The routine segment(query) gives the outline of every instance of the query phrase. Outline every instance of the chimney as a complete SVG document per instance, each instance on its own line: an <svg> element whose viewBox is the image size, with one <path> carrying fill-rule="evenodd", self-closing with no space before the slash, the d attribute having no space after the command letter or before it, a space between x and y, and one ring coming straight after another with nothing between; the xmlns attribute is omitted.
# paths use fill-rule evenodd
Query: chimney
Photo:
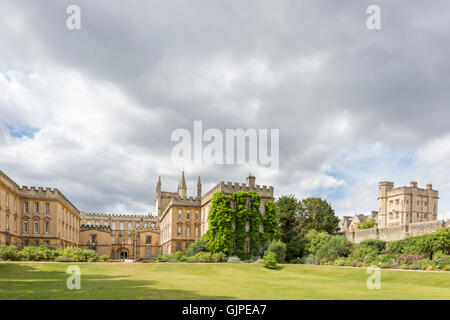
<svg viewBox="0 0 450 320"><path fill-rule="evenodd" d="M255 176L253 176L250 172L247 178L247 187L250 188L255 188Z"/></svg>
<svg viewBox="0 0 450 320"><path fill-rule="evenodd" d="M411 188L417 188L417 182L415 181L411 181L410 184Z"/></svg>
<svg viewBox="0 0 450 320"><path fill-rule="evenodd" d="M427 188L428 190L432 190L432 185L430 182L428 185L427 183Z"/></svg>

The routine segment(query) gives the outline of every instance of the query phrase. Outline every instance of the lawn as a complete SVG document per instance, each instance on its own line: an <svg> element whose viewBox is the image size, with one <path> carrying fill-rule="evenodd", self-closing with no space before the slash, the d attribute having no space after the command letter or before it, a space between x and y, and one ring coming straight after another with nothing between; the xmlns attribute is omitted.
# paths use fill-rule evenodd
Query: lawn
<svg viewBox="0 0 450 320"><path fill-rule="evenodd" d="M381 270L381 290L368 290L366 284L368 276L365 269L328 266L296 265L282 265L282 270L268 270L257 264L211 264L157 263L14 263L0 262L0 300L7 299L286 299L450 299L450 272L433 272ZM69 276L66 272L67 266L77 264L81 270L81 290L68 290L65 282Z"/></svg>

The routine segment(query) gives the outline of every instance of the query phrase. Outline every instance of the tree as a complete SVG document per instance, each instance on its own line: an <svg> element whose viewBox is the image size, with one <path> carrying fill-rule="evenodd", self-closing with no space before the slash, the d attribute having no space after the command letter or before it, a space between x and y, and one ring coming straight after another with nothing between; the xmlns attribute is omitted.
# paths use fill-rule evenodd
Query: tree
<svg viewBox="0 0 450 320"><path fill-rule="evenodd" d="M299 215L297 218L297 228L300 232L304 232L313 229L317 231L324 231L330 234L336 233L339 229L339 220L330 204L327 201L320 198L314 198L310 197L310 198L303 199L300 203L299 211Z"/></svg>
<svg viewBox="0 0 450 320"><path fill-rule="evenodd" d="M325 243L320 246L316 253L316 256L321 259L324 259L328 261L333 261L340 257L347 257L351 252L353 248L353 244L344 236L340 235L336 235L330 237Z"/></svg>
<svg viewBox="0 0 450 320"><path fill-rule="evenodd" d="M361 223L358 223L356 224L357 230L368 229L370 229L376 227L378 223L373 218L365 220Z"/></svg>
<svg viewBox="0 0 450 320"><path fill-rule="evenodd" d="M287 242L286 255L286 260L289 262L294 259L300 258L303 257L304 252L305 248L305 240L303 237L295 236L295 238L294 236L288 244Z"/></svg>
<svg viewBox="0 0 450 320"><path fill-rule="evenodd" d="M297 236L297 232L294 230L299 215L299 211L300 203L294 195L282 195L277 199L276 204L280 224L281 234L281 238L284 243L289 243L293 238Z"/></svg>
<svg viewBox="0 0 450 320"><path fill-rule="evenodd" d="M305 236L305 255L312 255L314 256L319 248L326 242L327 242L331 235L324 231L319 232L313 229L312 228Z"/></svg>
<svg viewBox="0 0 450 320"><path fill-rule="evenodd" d="M287 250L286 244L282 242L279 240L274 240L270 242L267 252L269 253L272 252L275 254L277 262L280 263L281 263L285 262L286 252L286 248Z"/></svg>

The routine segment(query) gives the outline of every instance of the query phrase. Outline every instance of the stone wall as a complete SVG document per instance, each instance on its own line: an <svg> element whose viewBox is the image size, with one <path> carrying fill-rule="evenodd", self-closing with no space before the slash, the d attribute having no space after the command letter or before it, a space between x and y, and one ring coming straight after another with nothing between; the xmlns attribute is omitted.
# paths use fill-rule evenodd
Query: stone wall
<svg viewBox="0 0 450 320"><path fill-rule="evenodd" d="M349 231L345 232L344 234L351 242L358 243L364 240L369 239L378 239L386 241L392 241L404 239L411 236L416 236L435 232L444 227L450 227L450 220L445 221L443 220L437 220L435 221L423 222L400 226L383 228L363 229L365 230Z"/></svg>

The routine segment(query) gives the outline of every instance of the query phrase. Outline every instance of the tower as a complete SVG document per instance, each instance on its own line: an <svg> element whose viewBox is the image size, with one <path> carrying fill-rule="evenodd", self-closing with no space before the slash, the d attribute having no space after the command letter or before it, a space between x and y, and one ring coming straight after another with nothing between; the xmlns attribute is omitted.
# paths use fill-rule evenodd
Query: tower
<svg viewBox="0 0 450 320"><path fill-rule="evenodd" d="M247 187L250 188L255 188L255 176L253 176L250 172L247 178Z"/></svg>
<svg viewBox="0 0 450 320"><path fill-rule="evenodd" d="M200 178L200 176L198 176L197 189L197 198L200 199L202 194L202 186Z"/></svg>
<svg viewBox="0 0 450 320"><path fill-rule="evenodd" d="M379 208L379 217L378 226L381 228L385 228L387 225L387 201L388 203L387 196L388 192L392 190L395 183L386 181L381 181L383 182L379 182L379 194L378 198Z"/></svg>
<svg viewBox="0 0 450 320"><path fill-rule="evenodd" d="M178 193L180 197L186 198L187 193L187 189L184 175L184 171L182 171L182 175L180 183L178 187Z"/></svg>

